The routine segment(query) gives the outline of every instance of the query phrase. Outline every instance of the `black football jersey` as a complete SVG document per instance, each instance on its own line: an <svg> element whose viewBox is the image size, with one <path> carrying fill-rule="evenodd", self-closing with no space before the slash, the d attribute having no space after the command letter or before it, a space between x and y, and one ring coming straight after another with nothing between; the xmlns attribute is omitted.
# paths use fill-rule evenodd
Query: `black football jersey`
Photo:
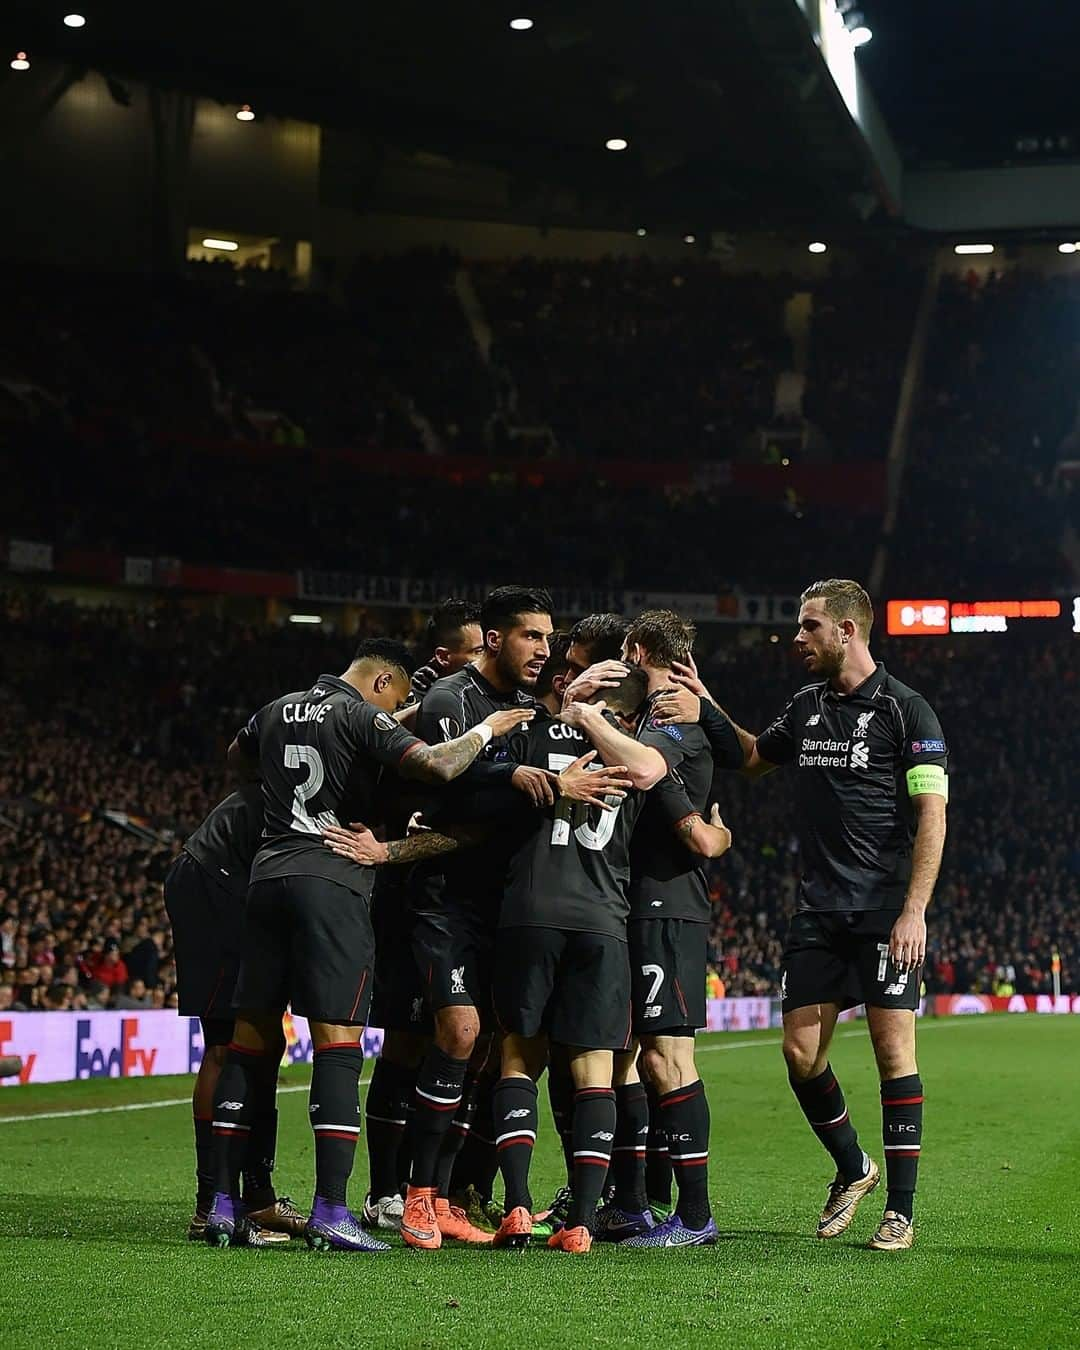
<svg viewBox="0 0 1080 1350"><path fill-rule="evenodd" d="M910 876L915 817L905 779L909 771L923 766L948 767L947 747L938 718L924 697L891 676L879 662L873 674L851 693L843 696L823 681L798 690L779 717L757 739L758 754L772 765L795 764L802 877L798 894L799 908L827 911L865 911L902 908Z"/></svg>
<svg viewBox="0 0 1080 1350"><path fill-rule="evenodd" d="M530 826L510 857L500 921L502 927L530 926L602 933L626 940L631 839L649 794L631 788L625 798L609 797L610 812L563 799L544 812L534 808ZM523 762L557 773L594 748L582 732L545 713L538 716L520 741Z"/></svg>
<svg viewBox="0 0 1080 1350"><path fill-rule="evenodd" d="M415 723L417 736L433 745L461 737L493 712L520 707L524 712L537 707L532 697L518 689L507 695L498 691L471 665L436 682L424 695ZM488 911L496 910L501 900L506 861L504 851L487 847L412 869L407 883L410 902L416 912L437 912L445 902L479 906ZM479 758L448 789L417 800L417 805L428 815L438 797L440 808L452 799L485 788L507 787L518 763L511 754L511 735L490 740Z"/></svg>
<svg viewBox="0 0 1080 1350"><path fill-rule="evenodd" d="M380 767L395 767L423 743L400 725L390 714L371 705L343 679L323 674L309 690L284 695L257 712L238 736L241 746L259 759L265 819L264 836L252 867L251 881L298 874L321 876L369 896L374 872L331 853L320 833L328 825L377 819L377 786Z"/></svg>
<svg viewBox="0 0 1080 1350"><path fill-rule="evenodd" d="M714 761L708 739L699 724L658 725L651 715L651 697L639 722L637 740L656 748L667 762L669 778L653 789L632 842L630 900L632 916L636 919L670 918L701 922L711 921L711 908L701 858L691 852L673 830L671 792L680 787L690 802L683 816L694 812L707 815L708 798L714 771Z"/></svg>
<svg viewBox="0 0 1080 1350"><path fill-rule="evenodd" d="M242 901L246 897L251 867L256 851L260 845L263 826L263 807L261 784L249 783L239 788L214 807L201 824L185 841L184 849L228 891Z"/></svg>

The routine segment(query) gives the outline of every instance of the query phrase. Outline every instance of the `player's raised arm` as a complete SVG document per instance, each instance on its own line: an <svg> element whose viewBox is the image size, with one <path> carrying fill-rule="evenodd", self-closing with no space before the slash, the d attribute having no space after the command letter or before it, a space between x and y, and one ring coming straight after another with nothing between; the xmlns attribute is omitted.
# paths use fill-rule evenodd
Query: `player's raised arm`
<svg viewBox="0 0 1080 1350"><path fill-rule="evenodd" d="M399 771L404 777L430 783L448 783L464 772L474 761L494 737L505 735L523 722L531 721L535 714L531 709L515 709L493 713L465 734L438 745L430 745L417 741L400 762Z"/></svg>
<svg viewBox="0 0 1080 1350"><path fill-rule="evenodd" d="M660 726L678 723L699 723L709 741L717 767L742 771L749 778L758 778L778 767L777 762L768 759L759 752L757 736L737 724L725 710L719 706L701 679L691 657L690 663L674 662L672 666L672 688L661 692L653 703L654 718Z"/></svg>
<svg viewBox="0 0 1080 1350"><path fill-rule="evenodd" d="M653 747L645 745L622 732L603 715L605 706L602 702L592 704L574 701L564 707L563 718L568 724L581 730L595 747L606 765L623 765L634 789L648 790L663 779L667 772L667 766L662 755Z"/></svg>

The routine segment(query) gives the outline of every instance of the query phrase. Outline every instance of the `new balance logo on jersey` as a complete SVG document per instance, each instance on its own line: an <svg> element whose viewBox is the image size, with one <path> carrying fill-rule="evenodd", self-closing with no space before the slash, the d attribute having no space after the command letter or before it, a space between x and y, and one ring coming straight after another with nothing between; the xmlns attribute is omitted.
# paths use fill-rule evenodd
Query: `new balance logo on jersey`
<svg viewBox="0 0 1080 1350"><path fill-rule="evenodd" d="M512 1110L504 1115L504 1120L528 1117L529 1111L526 1107Z"/></svg>
<svg viewBox="0 0 1080 1350"><path fill-rule="evenodd" d="M812 727L817 725L820 723L821 717L819 713L815 713L808 718L805 725L808 727Z"/></svg>
<svg viewBox="0 0 1080 1350"><path fill-rule="evenodd" d="M451 982L450 995L462 995L467 993L464 982L464 966L451 969Z"/></svg>
<svg viewBox="0 0 1080 1350"><path fill-rule="evenodd" d="M856 769L864 769L868 768L869 755L869 747L867 743L863 741L854 743L851 750L850 763L851 768Z"/></svg>
<svg viewBox="0 0 1080 1350"><path fill-rule="evenodd" d="M610 1132L601 1131L595 1133L590 1136L591 1139L609 1142L613 1141L614 1135Z"/></svg>

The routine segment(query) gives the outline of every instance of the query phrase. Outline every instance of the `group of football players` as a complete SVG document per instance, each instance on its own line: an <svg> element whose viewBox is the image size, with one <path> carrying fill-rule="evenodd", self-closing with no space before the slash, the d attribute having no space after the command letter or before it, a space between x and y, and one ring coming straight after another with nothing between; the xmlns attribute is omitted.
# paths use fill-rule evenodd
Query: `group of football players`
<svg viewBox="0 0 1080 1350"><path fill-rule="evenodd" d="M243 783L186 842L164 885L176 942L181 1014L201 1016L206 1049L193 1096L198 1190L189 1236L219 1246L262 1246L303 1236L317 1250L389 1251L378 1230L399 1230L406 1245L431 1251L447 1240L501 1248L541 1239L562 1252L587 1253L595 1239L664 1250L716 1242L708 1190L709 1106L695 1062L695 1032L704 1026L710 904L701 861L727 851L732 837L709 800L716 770L762 773L789 760L810 768L796 721L838 720L835 738L866 737L847 757L820 755L819 770L890 782L910 759L904 800L840 801L838 812L869 814L858 847L865 877L828 841L829 822L810 822L822 856L810 861L797 920L785 962L785 1053L795 1094L838 1169L818 1231L824 1238L842 1233L881 1174L858 1144L826 1054L837 1013L857 1001L875 1005L871 1029L882 1078L889 1173L887 1213L871 1246L908 1247L923 1095L914 1065L914 971L926 944L908 910L928 903L937 864L920 866L921 795L944 796L944 743L930 708L869 658L870 602L853 582L825 582L805 593L796 646L820 682L806 687L761 738L743 731L711 700L693 664L694 627L670 610L592 615L559 634L544 589L498 587L479 607L448 600L428 622L429 662L414 672L405 646L388 638L362 641L348 669L266 704L235 737L228 759ZM307 1019L314 1053L309 1108L315 1147L315 1193L310 1215L275 1193L276 1087L286 1008ZM566 1163L566 1183L547 1207L536 1208L528 1181L538 1126L538 1081L544 1076ZM361 1125L358 1089L368 1017L385 1035L365 1100L371 1186L358 1219L346 1200ZM888 887L867 881L889 844ZM879 711L883 740L871 746L868 728ZM890 1152L889 1128L899 1123L903 1148ZM837 883L814 893L817 873ZM492 1200L500 1171L506 1201Z"/></svg>

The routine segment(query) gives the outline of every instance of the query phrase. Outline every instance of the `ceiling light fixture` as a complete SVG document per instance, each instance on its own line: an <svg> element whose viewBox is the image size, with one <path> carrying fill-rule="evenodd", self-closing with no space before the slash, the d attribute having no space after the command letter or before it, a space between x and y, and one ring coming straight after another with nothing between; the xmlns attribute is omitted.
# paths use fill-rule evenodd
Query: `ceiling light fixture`
<svg viewBox="0 0 1080 1350"><path fill-rule="evenodd" d="M85 17L80 14L73 13L65 15L63 22L65 26L76 29L84 27L86 23Z"/></svg>
<svg viewBox="0 0 1080 1350"><path fill-rule="evenodd" d="M873 39L873 32L869 27L864 24L854 28L851 32L851 39L853 46L857 48L864 46Z"/></svg>
<svg viewBox="0 0 1080 1350"><path fill-rule="evenodd" d="M1077 250L1077 244L1070 242L1064 242L1058 245L1058 251L1062 254L1074 254Z"/></svg>
<svg viewBox="0 0 1080 1350"><path fill-rule="evenodd" d="M959 244L954 246L954 253L958 255L970 255L993 254L995 245L988 243L977 243L975 244Z"/></svg>
<svg viewBox="0 0 1080 1350"><path fill-rule="evenodd" d="M647 234L647 230L643 227L638 227L635 233L639 237L645 237Z"/></svg>
<svg viewBox="0 0 1080 1350"><path fill-rule="evenodd" d="M255 120L255 114L249 104L243 104L235 115L237 120L247 122Z"/></svg>
<svg viewBox="0 0 1080 1350"><path fill-rule="evenodd" d="M296 624L320 624L323 618L319 615L294 613L289 616L289 622Z"/></svg>
<svg viewBox="0 0 1080 1350"><path fill-rule="evenodd" d="M204 238L202 241L202 246L207 249L232 252L239 250L239 245L237 241L213 238Z"/></svg>
<svg viewBox="0 0 1080 1350"><path fill-rule="evenodd" d="M529 31L534 25L533 19L521 17L510 20L510 28L515 31Z"/></svg>
<svg viewBox="0 0 1080 1350"><path fill-rule="evenodd" d="M30 69L30 63L25 51L18 51L16 56L10 63L11 69L18 71L24 71Z"/></svg>
<svg viewBox="0 0 1080 1350"><path fill-rule="evenodd" d="M689 244L694 244L696 241L696 237L693 233L689 233L684 236L684 243Z"/></svg>
<svg viewBox="0 0 1080 1350"><path fill-rule="evenodd" d="M610 151L625 151L628 147L628 142L622 138L609 138L605 143L605 148Z"/></svg>
<svg viewBox="0 0 1080 1350"><path fill-rule="evenodd" d="M824 242L817 241L809 243L808 250L811 254L824 254L827 250L827 246Z"/></svg>

